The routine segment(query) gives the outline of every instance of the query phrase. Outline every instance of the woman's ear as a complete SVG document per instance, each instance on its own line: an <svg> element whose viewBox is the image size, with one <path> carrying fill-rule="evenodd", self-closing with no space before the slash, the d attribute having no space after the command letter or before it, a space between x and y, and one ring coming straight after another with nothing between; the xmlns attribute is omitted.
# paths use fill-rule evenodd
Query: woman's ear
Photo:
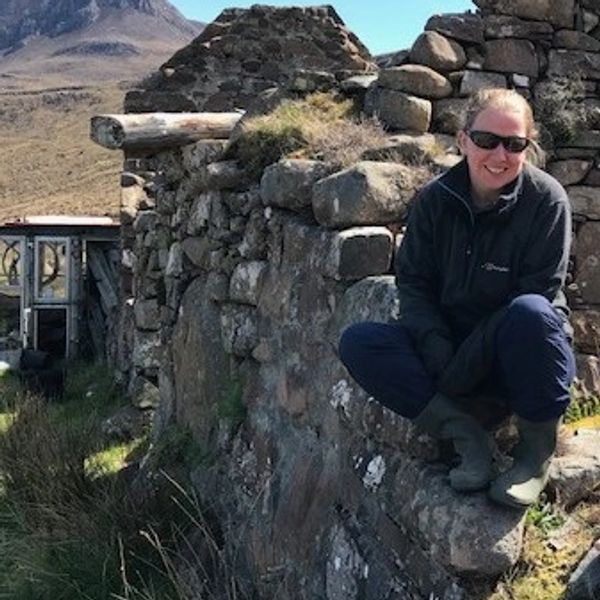
<svg viewBox="0 0 600 600"><path fill-rule="evenodd" d="M467 141L467 136L464 130L462 128L457 134L457 145L459 150L462 155L466 155L465 149Z"/></svg>

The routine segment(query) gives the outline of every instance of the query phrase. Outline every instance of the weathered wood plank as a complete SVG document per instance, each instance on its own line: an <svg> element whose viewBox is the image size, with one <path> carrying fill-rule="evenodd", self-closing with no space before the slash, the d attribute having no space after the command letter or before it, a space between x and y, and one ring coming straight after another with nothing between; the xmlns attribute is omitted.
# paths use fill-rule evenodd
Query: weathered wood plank
<svg viewBox="0 0 600 600"><path fill-rule="evenodd" d="M185 145L204 139L227 139L236 124L242 116L242 113L151 113L129 114L105 114L92 117L90 135L93 141L106 148L113 149L132 150L153 149Z"/></svg>
<svg viewBox="0 0 600 600"><path fill-rule="evenodd" d="M117 284L110 275L110 270L107 265L105 258L102 252L90 246L87 253L88 259L88 263L101 295L101 302L104 310L107 315L117 306L118 302Z"/></svg>

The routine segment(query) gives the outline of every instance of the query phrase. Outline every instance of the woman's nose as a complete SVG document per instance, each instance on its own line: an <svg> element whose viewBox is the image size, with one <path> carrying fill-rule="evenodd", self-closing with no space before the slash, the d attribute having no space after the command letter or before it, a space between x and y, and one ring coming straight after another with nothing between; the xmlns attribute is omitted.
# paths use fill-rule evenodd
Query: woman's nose
<svg viewBox="0 0 600 600"><path fill-rule="evenodd" d="M500 143L491 151L494 157L495 158L502 159L506 159L508 153L506 149L502 143Z"/></svg>

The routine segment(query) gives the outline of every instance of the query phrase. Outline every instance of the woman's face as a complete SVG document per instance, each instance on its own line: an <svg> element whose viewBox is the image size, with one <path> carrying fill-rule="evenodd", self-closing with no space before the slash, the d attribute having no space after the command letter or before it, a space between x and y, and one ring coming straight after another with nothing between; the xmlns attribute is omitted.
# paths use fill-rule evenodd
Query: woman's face
<svg viewBox="0 0 600 600"><path fill-rule="evenodd" d="M488 150L478 147L469 137L466 131L460 131L458 138L459 146L467 161L473 193L481 199L490 199L498 196L501 189L515 179L521 171L525 162L526 155L525 151L517 153L509 152L500 142L495 148ZM478 114L470 130L490 132L502 136L511 136L526 137L528 132L524 116L518 111L509 111L491 108L486 108Z"/></svg>

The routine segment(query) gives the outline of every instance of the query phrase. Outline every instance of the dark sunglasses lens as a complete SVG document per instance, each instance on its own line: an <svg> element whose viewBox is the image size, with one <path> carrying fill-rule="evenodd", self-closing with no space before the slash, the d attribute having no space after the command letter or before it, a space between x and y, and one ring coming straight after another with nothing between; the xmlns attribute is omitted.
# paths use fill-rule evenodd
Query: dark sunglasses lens
<svg viewBox="0 0 600 600"><path fill-rule="evenodd" d="M508 137L503 140L503 143L506 150L512 153L519 153L525 150L528 145L529 141L527 138L517 137Z"/></svg>
<svg viewBox="0 0 600 600"><path fill-rule="evenodd" d="M472 141L479 147L483 149L490 150L496 148L501 141L501 138L495 134L489 132L477 131L471 131L469 135Z"/></svg>

